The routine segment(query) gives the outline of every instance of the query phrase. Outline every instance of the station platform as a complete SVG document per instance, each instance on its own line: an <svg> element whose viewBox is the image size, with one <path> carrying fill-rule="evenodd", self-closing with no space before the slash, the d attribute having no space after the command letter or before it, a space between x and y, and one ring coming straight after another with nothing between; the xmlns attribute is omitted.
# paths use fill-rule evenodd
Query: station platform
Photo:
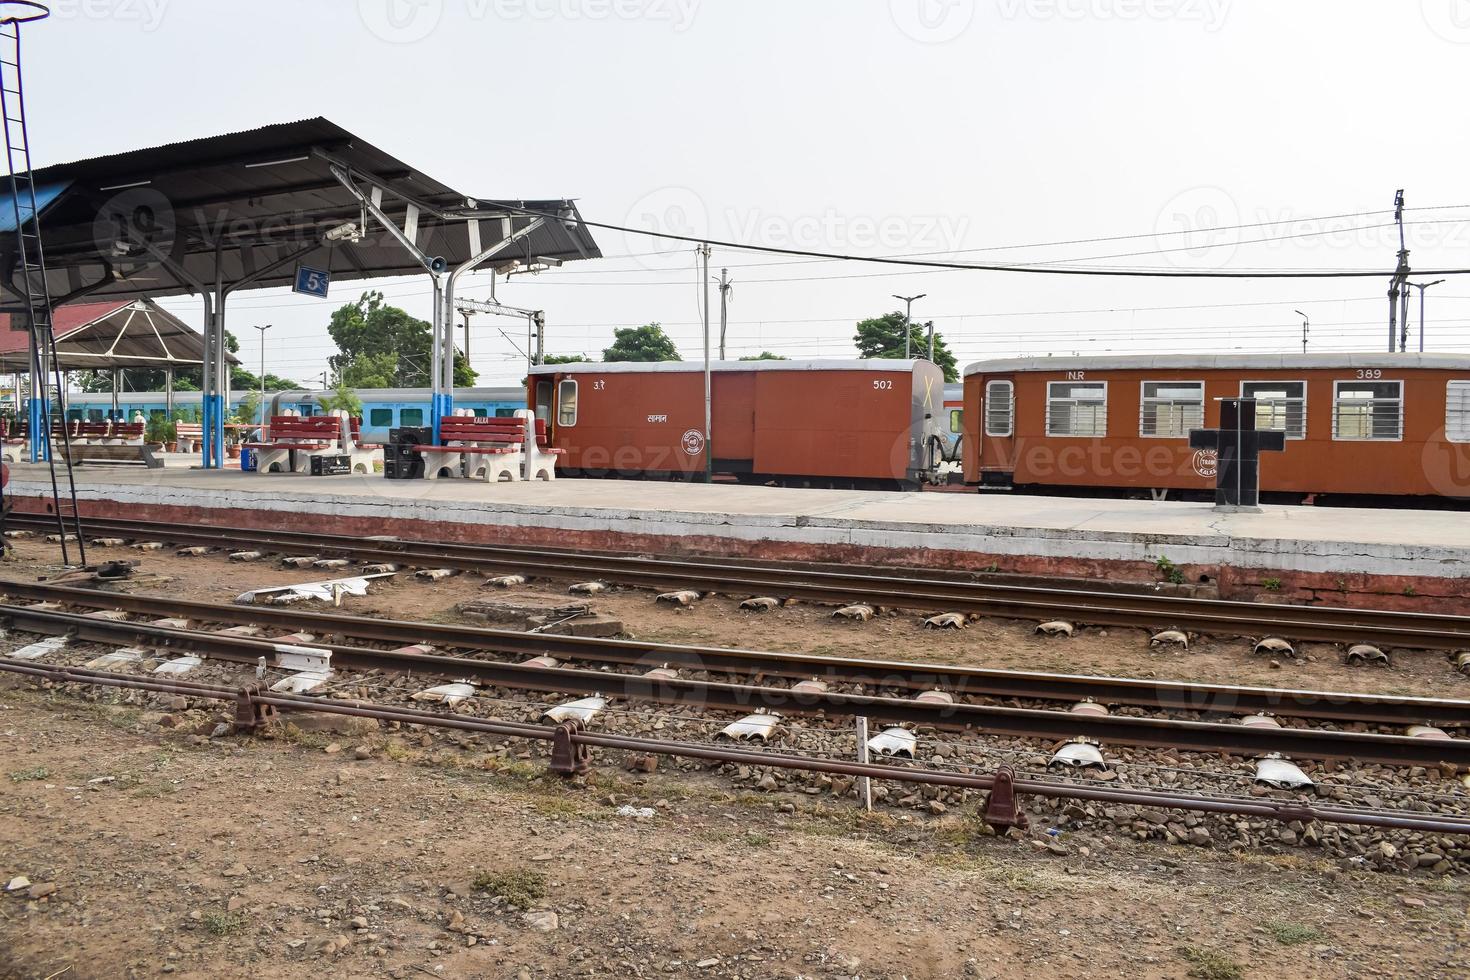
<svg viewBox="0 0 1470 980"><path fill-rule="evenodd" d="M1446 511L1267 506L1259 513L1219 513L1206 503L1016 496L1002 494L865 492L636 481L558 479L552 482L491 484L468 480L396 481L377 476L326 477L176 469L134 470L79 467L76 472L81 513L147 520L631 552L719 555L768 559L973 570L1139 582L1209 583L1224 597L1454 611L1470 597L1470 515ZM40 511L50 491L45 465L13 464L11 489L17 510Z"/></svg>

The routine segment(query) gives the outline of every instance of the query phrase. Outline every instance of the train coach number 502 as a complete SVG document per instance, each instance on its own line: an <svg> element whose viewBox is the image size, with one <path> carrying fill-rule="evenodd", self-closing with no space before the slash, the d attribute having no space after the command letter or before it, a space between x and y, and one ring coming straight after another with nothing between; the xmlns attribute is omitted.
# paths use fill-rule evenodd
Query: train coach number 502
<svg viewBox="0 0 1470 980"><path fill-rule="evenodd" d="M886 379L876 379L872 383L875 390L885 390L893 388L893 381Z"/></svg>

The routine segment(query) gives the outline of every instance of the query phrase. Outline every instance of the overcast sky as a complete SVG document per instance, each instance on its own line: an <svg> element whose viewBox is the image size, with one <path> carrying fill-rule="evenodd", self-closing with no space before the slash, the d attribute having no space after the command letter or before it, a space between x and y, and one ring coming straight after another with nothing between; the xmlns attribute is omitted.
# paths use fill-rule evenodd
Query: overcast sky
<svg viewBox="0 0 1470 980"><path fill-rule="evenodd" d="M1405 188L1413 266L1470 269L1470 0L548 0L55 0L53 19L27 28L26 72L33 155L38 166L321 114L452 187L482 198L576 197L586 218L745 242L867 255L925 253L967 261L1206 269L1391 269L1397 244L1391 213L1395 189ZM1054 352L1300 350L1300 309L1312 318L1312 350L1384 350L1387 280L1171 281L898 270L854 262L802 261L716 248L711 264L732 274L731 356L766 349L799 356L847 356L855 320L897 308L891 294L924 294L914 318L934 318L961 359ZM547 310L550 352L599 354L616 326L662 321L687 357L699 355L699 293L691 248L607 231L594 233L607 257L502 285L501 301ZM233 298L228 321L252 369L260 352L252 324L269 322L267 369L304 380L320 372L333 349L324 329L331 310L365 287L341 281L326 302L271 289ZM1470 280L1462 276L1429 290L1429 350L1470 349ZM483 384L518 380L520 357L487 317L477 320L471 349ZM427 318L431 292L425 278L383 281L391 301ZM181 297L165 304L198 326L199 301Z"/></svg>

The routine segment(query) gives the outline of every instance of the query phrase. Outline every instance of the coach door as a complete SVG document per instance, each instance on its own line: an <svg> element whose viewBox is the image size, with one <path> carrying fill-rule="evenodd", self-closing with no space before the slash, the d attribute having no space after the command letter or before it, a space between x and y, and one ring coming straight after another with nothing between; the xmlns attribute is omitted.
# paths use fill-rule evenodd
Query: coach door
<svg viewBox="0 0 1470 980"><path fill-rule="evenodd" d="M985 384L982 396L980 462L982 471L1012 472L1014 468L1015 422L1016 411L1014 382L1009 379L988 379Z"/></svg>

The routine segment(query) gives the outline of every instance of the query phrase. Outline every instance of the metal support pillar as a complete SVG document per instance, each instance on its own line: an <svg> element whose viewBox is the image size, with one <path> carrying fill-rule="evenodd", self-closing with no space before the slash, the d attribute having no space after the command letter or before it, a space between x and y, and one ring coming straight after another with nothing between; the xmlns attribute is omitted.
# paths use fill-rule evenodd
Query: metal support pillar
<svg viewBox="0 0 1470 980"><path fill-rule="evenodd" d="M165 374L165 402L167 419L171 421L173 417L175 409L174 392L174 370L172 366L164 368Z"/></svg>
<svg viewBox="0 0 1470 980"><path fill-rule="evenodd" d="M123 380L123 369L114 367L112 381L111 415L114 420L121 420L121 410L120 397Z"/></svg>
<svg viewBox="0 0 1470 980"><path fill-rule="evenodd" d="M44 427L49 425L49 408L46 393L46 373L44 365L44 356L38 352L32 359L29 380L30 394L28 406L28 418L30 438L29 453L29 461L33 463L46 461L50 458L48 452L50 441L43 436Z"/></svg>
<svg viewBox="0 0 1470 980"><path fill-rule="evenodd" d="M461 277L513 244L531 234L542 226L544 219L536 218L523 228L509 235L496 244L475 254L444 277L436 277L434 342L435 382L431 408L435 443L438 445L441 419L453 414L455 347L453 341L454 316L456 311L454 299L456 285ZM528 335L532 323L528 317Z"/></svg>

